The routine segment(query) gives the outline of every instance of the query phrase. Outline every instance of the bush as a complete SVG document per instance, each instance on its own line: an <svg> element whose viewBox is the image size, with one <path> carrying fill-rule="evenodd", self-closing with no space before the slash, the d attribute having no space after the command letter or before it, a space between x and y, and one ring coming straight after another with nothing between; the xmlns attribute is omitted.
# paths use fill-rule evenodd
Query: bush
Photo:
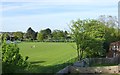
<svg viewBox="0 0 120 75"><path fill-rule="evenodd" d="M19 52L19 49L16 44L12 43L8 44L4 41L2 45L2 64L3 68L2 66L3 70L2 68L4 74L5 73L19 73L17 72L21 73L19 72L25 72L25 69L29 68L29 63L27 61L28 57L27 56L24 60L23 58Z"/></svg>

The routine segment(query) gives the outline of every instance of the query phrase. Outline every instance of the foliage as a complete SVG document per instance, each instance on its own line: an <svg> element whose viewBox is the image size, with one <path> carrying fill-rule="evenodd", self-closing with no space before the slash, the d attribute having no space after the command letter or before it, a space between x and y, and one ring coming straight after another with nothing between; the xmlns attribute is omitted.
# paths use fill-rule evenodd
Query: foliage
<svg viewBox="0 0 120 75"><path fill-rule="evenodd" d="M29 27L26 34L25 33L25 38L29 39L30 40L35 40L37 35L36 36L36 32L30 27Z"/></svg>
<svg viewBox="0 0 120 75"><path fill-rule="evenodd" d="M105 42L111 43L109 42L119 41L120 39L120 30L118 26L118 22L116 17L115 16L111 16L107 15L109 16L101 15L98 20L104 24L105 26Z"/></svg>
<svg viewBox="0 0 120 75"><path fill-rule="evenodd" d="M106 15L108 16L104 15L100 15L98 19L99 21L105 24L105 27L106 25L109 29L110 27L113 28L118 28L118 22L116 16L114 16Z"/></svg>
<svg viewBox="0 0 120 75"><path fill-rule="evenodd" d="M28 57L27 56L24 60L23 58L19 53L19 49L16 44L10 43L12 44L7 44L4 40L4 43L2 45L2 61L3 69L3 73L16 73L21 71L24 72L27 67L28 69L29 63L27 61Z"/></svg>
<svg viewBox="0 0 120 75"><path fill-rule="evenodd" d="M51 31L48 27L47 29L41 30L38 34L38 40L48 39L51 38Z"/></svg>
<svg viewBox="0 0 120 75"><path fill-rule="evenodd" d="M105 33L104 32L104 24L96 20L79 20L75 21L72 21L71 25L72 24L70 28L72 32L74 38L77 46L78 60L81 60L83 58L83 54L85 54L89 57L91 57L102 56L104 51L102 47L103 41L105 40L104 37Z"/></svg>
<svg viewBox="0 0 120 75"><path fill-rule="evenodd" d="M105 40L106 42L110 42L119 41L120 39L120 33L118 33L118 30L114 28L107 28L106 26L105 33Z"/></svg>
<svg viewBox="0 0 120 75"><path fill-rule="evenodd" d="M0 46L2 43L2 34L0 34Z"/></svg>
<svg viewBox="0 0 120 75"><path fill-rule="evenodd" d="M23 40L23 32L13 32L13 36L15 37L15 40Z"/></svg>
<svg viewBox="0 0 120 75"><path fill-rule="evenodd" d="M47 28L48 29L44 29L46 30L46 34L49 35L51 34L51 29Z"/></svg>
<svg viewBox="0 0 120 75"><path fill-rule="evenodd" d="M42 33L38 33L37 36L37 40L39 41L43 41L44 39L44 37Z"/></svg>
<svg viewBox="0 0 120 75"><path fill-rule="evenodd" d="M65 39L70 39L70 37L68 37L68 34L66 30L65 32L61 30L53 30L53 33L48 27L47 29L41 30L37 35L37 40L42 41L48 41L46 40L51 41L62 41L60 42L67 40Z"/></svg>
<svg viewBox="0 0 120 75"><path fill-rule="evenodd" d="M54 30L52 33L52 38L56 40L59 40L64 38L64 32L60 30Z"/></svg>
<svg viewBox="0 0 120 75"><path fill-rule="evenodd" d="M13 32L2 32L2 36L3 35L1 38L3 39L5 36L6 40L15 41L17 40L22 41L28 41L28 42L32 41L30 42L35 41L47 41L50 42L48 41L58 42L56 41L60 42L58 41L63 42L68 41L72 41L71 38L72 37L68 35L70 34L66 31L58 30L53 30L52 32L50 28L49 28L42 30L38 31L40 32L36 32L30 27L29 27L26 33L20 32L21 31Z"/></svg>
<svg viewBox="0 0 120 75"><path fill-rule="evenodd" d="M10 40L10 37L8 33L3 33L1 37L2 42L5 40L3 39Z"/></svg>

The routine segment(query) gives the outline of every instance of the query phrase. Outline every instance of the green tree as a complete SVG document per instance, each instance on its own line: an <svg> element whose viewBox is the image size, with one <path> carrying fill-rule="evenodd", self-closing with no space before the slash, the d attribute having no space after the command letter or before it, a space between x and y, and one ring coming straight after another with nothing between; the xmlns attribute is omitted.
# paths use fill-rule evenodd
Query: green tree
<svg viewBox="0 0 120 75"><path fill-rule="evenodd" d="M38 33L37 36L37 40L39 41L43 41L44 39L44 37L42 33Z"/></svg>
<svg viewBox="0 0 120 75"><path fill-rule="evenodd" d="M105 42L109 42L110 43L111 42L120 40L120 32L119 34L120 31L118 26L118 22L116 17L115 16L111 16L107 15L109 16L102 15L97 19L100 21L105 24Z"/></svg>
<svg viewBox="0 0 120 75"><path fill-rule="evenodd" d="M26 38L30 40L35 40L36 38L36 32L30 27L29 27L26 34L25 35Z"/></svg>
<svg viewBox="0 0 120 75"><path fill-rule="evenodd" d="M48 39L51 38L51 29L47 28L47 29L42 30L39 32L43 35L44 39Z"/></svg>
<svg viewBox="0 0 120 75"><path fill-rule="evenodd" d="M0 46L2 43L2 34L0 34Z"/></svg>
<svg viewBox="0 0 120 75"><path fill-rule="evenodd" d="M55 40L59 40L64 39L65 36L63 31L61 30L54 30L52 33L52 38Z"/></svg>
<svg viewBox="0 0 120 75"><path fill-rule="evenodd" d="M51 38L51 29L47 28L48 29L41 30L39 33L37 39L40 35L40 37L42 40L44 39L48 39ZM42 37L41 38L41 36L42 36Z"/></svg>
<svg viewBox="0 0 120 75"><path fill-rule="evenodd" d="M21 40L19 41L23 40L23 32L13 32L13 35L16 40Z"/></svg>
<svg viewBox="0 0 120 75"><path fill-rule="evenodd" d="M3 43L4 38L6 40L10 40L10 37L8 33L2 33L1 39Z"/></svg>
<svg viewBox="0 0 120 75"><path fill-rule="evenodd" d="M46 30L46 34L50 36L52 31L50 30L52 29L46 28L48 29L44 29Z"/></svg>
<svg viewBox="0 0 120 75"><path fill-rule="evenodd" d="M79 20L75 21L72 21L70 29L71 29L73 37L74 37L76 44L77 48L76 51L77 49L78 60L81 60L84 56L85 58L84 54L85 54L90 57L102 56L104 51L102 45L103 45L105 33L104 32L104 24L99 21L95 20Z"/></svg>
<svg viewBox="0 0 120 75"><path fill-rule="evenodd" d="M67 39L68 33L66 30L64 33L64 38Z"/></svg>

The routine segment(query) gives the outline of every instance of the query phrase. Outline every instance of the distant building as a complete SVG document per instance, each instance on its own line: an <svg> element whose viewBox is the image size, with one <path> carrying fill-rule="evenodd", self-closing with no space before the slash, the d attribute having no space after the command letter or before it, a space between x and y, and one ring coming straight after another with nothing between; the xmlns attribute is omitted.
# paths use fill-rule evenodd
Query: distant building
<svg viewBox="0 0 120 75"><path fill-rule="evenodd" d="M13 32L0 32L0 34L4 34L7 33L8 35L7 40L11 41L15 41L15 35L14 37Z"/></svg>
<svg viewBox="0 0 120 75"><path fill-rule="evenodd" d="M115 57L120 56L120 41L116 41L118 42L114 42L110 43L109 50L107 54L107 57Z"/></svg>

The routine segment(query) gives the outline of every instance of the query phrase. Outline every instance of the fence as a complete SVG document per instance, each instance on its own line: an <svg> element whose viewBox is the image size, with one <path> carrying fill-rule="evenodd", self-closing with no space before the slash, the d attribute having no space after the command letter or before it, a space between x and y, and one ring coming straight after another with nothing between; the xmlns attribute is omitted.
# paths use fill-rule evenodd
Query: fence
<svg viewBox="0 0 120 75"><path fill-rule="evenodd" d="M87 58L79 62L76 62L72 65L74 66L68 66L58 72L58 75L60 73L64 74L65 73L119 73L120 75L120 65L117 64L120 64L120 57L115 57L113 58ZM81 62L86 61L87 62L86 66L87 64L87 67L82 67L86 65ZM105 65L101 67L97 66L95 68L94 65L99 65L97 64ZM115 64L119 66L109 66L112 64L114 64L115 65ZM93 67L89 67L89 66L93 66Z"/></svg>
<svg viewBox="0 0 120 75"><path fill-rule="evenodd" d="M101 64L105 65L103 64L110 65L108 64L112 65L113 63L113 65L117 64L115 65L120 64L120 55L119 57L109 58L88 58L89 66L91 66L95 64ZM85 59L85 61L86 61L86 60Z"/></svg>

